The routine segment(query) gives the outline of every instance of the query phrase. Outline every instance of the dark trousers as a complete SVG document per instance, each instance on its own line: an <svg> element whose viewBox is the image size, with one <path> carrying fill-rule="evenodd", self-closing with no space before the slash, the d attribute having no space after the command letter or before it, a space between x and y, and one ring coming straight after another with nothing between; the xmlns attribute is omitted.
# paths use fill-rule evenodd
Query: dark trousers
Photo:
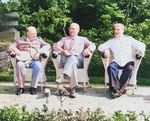
<svg viewBox="0 0 150 121"><path fill-rule="evenodd" d="M107 72L108 70L109 82L109 89L111 92L115 92L114 88L119 89L119 90L123 88L125 88L125 86L124 86L126 83L128 79L131 75L134 67L134 62L132 61L130 62L129 62L124 66L123 67L119 66L116 62L112 62L108 67ZM121 76L119 80L118 78L119 68L120 69L121 69L123 70Z"/></svg>

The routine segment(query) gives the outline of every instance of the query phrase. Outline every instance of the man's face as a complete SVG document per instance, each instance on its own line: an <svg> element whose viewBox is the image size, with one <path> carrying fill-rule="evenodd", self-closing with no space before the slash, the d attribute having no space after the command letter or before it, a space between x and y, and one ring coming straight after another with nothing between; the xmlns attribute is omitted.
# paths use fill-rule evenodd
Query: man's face
<svg viewBox="0 0 150 121"><path fill-rule="evenodd" d="M114 33L114 34L116 38L120 38L123 33L124 33L124 29L120 26L115 26Z"/></svg>
<svg viewBox="0 0 150 121"><path fill-rule="evenodd" d="M78 25L77 25L73 23L73 24L70 25L69 32L70 36L73 37L77 35L78 35L79 29Z"/></svg>
<svg viewBox="0 0 150 121"><path fill-rule="evenodd" d="M37 37L37 32L35 28L29 28L29 32L28 30L27 35L30 41L32 41L36 39Z"/></svg>

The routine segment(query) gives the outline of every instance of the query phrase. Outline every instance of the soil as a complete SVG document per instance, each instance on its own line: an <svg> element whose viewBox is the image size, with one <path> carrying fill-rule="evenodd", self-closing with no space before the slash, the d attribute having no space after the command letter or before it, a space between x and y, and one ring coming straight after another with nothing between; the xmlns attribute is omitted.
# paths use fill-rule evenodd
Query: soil
<svg viewBox="0 0 150 121"><path fill-rule="evenodd" d="M37 89L37 94L35 95L30 95L28 90L30 89L26 88L25 89L25 93L18 96L17 96L13 90L13 83L0 83L0 108L2 108L5 106L9 106L17 104L21 107L25 105L26 105L28 111L32 111L36 108L40 109L39 110L43 109L43 105L46 104L49 110L57 110L61 108L66 110L79 111L80 107L81 109L82 107L85 112L88 108L92 111L94 111L98 108L99 108L106 114L104 115L109 115L114 114L115 111L117 111L121 110L123 114L128 112L126 111L135 111L136 115L144 111L144 113L150 115L150 87L137 87L137 88L134 95L132 95L132 88L131 86L127 87L127 93L118 98L113 99L109 92L107 88L107 93L104 93L104 86L92 86L92 88L87 88L87 92L83 94L83 85L80 85L78 89L76 89L76 98L70 98L66 93L66 96L62 96L62 100L64 100L61 107L60 96L57 95L57 85L54 83L49 83L47 84L47 88L49 88L51 92L49 97L48 99L48 103L46 103L46 100L45 93L40 91L40 85Z"/></svg>

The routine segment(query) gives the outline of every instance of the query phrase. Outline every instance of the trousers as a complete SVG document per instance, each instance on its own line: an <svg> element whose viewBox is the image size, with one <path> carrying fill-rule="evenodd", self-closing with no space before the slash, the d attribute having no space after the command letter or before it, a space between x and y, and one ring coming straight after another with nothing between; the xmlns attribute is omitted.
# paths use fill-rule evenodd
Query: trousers
<svg viewBox="0 0 150 121"><path fill-rule="evenodd" d="M78 56L74 55L68 56L61 55L61 64L63 69L64 67L63 72L63 74L67 74L70 78L70 89L74 89L79 86L78 85L77 70L79 68L83 68L83 54L81 54Z"/></svg>
<svg viewBox="0 0 150 121"><path fill-rule="evenodd" d="M129 62L124 66L123 67L119 66L116 62L112 62L108 67L107 69L109 78L109 89L114 88L119 89L119 90L126 87L123 86L126 84L126 83L129 77L130 77L134 67L134 62L132 61L130 62ZM120 79L118 77L119 69L122 69L122 73Z"/></svg>
<svg viewBox="0 0 150 121"><path fill-rule="evenodd" d="M42 73L43 69L41 62L36 60L31 60L29 63L29 68L30 68L34 69L32 71L32 80L30 86L31 87L37 88L38 79L41 75L42 77L43 71ZM26 67L24 62L20 61L18 61L16 65L16 73L18 81L18 88L24 88L25 81Z"/></svg>

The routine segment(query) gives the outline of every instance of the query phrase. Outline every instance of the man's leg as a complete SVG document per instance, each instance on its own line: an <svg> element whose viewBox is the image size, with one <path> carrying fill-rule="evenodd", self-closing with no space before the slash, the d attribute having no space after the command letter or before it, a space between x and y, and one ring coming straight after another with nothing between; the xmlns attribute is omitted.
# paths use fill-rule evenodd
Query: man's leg
<svg viewBox="0 0 150 121"><path fill-rule="evenodd" d="M119 89L120 87L120 85L118 79L118 74L120 66L115 62L112 62L108 67L107 72L108 70L109 82L109 88L110 92L116 93L116 92L115 88Z"/></svg>
<svg viewBox="0 0 150 121"><path fill-rule="evenodd" d="M22 94L23 92L24 94L24 90L25 78L26 70L25 65L22 61L18 61L20 62L17 62L16 67L16 74L18 81L18 89L16 93L18 95Z"/></svg>
<svg viewBox="0 0 150 121"><path fill-rule="evenodd" d="M83 66L83 55L81 54L78 56L73 56L75 55L68 57L68 58L65 64L64 68L63 73L68 75L70 78L70 88L72 89L76 87L78 87L77 71L78 68L82 68Z"/></svg>
<svg viewBox="0 0 150 121"><path fill-rule="evenodd" d="M120 84L120 90L121 92L119 93L122 93L126 87L128 83L127 81L128 81L132 73L134 66L134 62L128 62L123 68L122 74L119 80Z"/></svg>
<svg viewBox="0 0 150 121"><path fill-rule="evenodd" d="M78 56L74 56L74 55L67 57L67 59L65 63L63 64L65 64L64 67L63 74L65 74L69 76L70 78L70 90L69 88L70 91L70 95L71 93L72 97L76 97L73 95L75 92L75 90L78 86L77 70L77 68L82 68L83 66L83 55L81 54Z"/></svg>
<svg viewBox="0 0 150 121"><path fill-rule="evenodd" d="M29 67L33 69L32 72L32 79L30 87L30 91L29 89L31 95L32 93L33 95L36 94L36 90L38 82L38 76L41 76L43 69L42 65L40 61L36 61L32 60L29 64Z"/></svg>

